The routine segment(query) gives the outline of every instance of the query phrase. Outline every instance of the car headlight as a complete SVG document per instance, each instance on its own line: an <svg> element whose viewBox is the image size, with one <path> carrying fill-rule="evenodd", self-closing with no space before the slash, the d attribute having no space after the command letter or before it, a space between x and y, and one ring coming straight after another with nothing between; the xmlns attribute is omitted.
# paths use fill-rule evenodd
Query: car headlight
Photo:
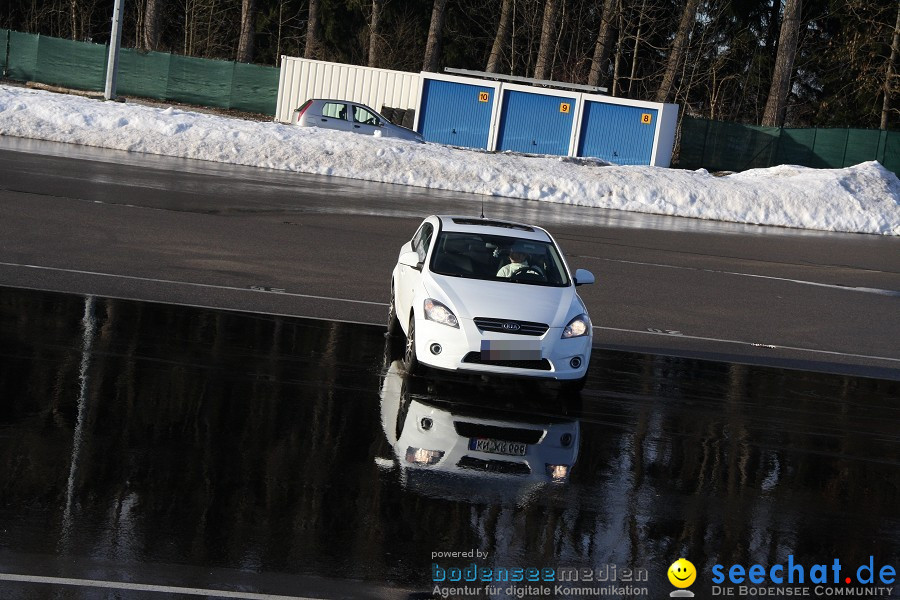
<svg viewBox="0 0 900 600"><path fill-rule="evenodd" d="M564 481L568 477L569 473L569 465L558 465L546 464L547 474L555 481Z"/></svg>
<svg viewBox="0 0 900 600"><path fill-rule="evenodd" d="M591 323L587 314L582 314L572 318L563 331L561 338L565 339L589 335L591 331Z"/></svg>
<svg viewBox="0 0 900 600"><path fill-rule="evenodd" d="M424 301L424 310L425 318L441 324L456 328L460 328L457 318L450 309L443 304L433 299L429 298Z"/></svg>
<svg viewBox="0 0 900 600"><path fill-rule="evenodd" d="M406 454L406 461L415 464L430 466L438 463L444 455L444 451L418 448L408 447Z"/></svg>

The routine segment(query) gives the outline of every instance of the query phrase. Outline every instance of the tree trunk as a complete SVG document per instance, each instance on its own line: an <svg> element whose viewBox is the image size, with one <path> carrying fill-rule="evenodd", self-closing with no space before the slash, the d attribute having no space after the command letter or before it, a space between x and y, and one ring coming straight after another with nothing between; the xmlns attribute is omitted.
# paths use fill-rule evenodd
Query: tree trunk
<svg viewBox="0 0 900 600"><path fill-rule="evenodd" d="M236 58L237 62L249 63L253 61L255 29L256 0L242 0L240 35L239 40Z"/></svg>
<svg viewBox="0 0 900 600"><path fill-rule="evenodd" d="M381 56L380 50L382 41L380 37L380 25L383 0L372 0L372 12L370 24L369 39L368 62L368 67L376 67L380 66Z"/></svg>
<svg viewBox="0 0 900 600"><path fill-rule="evenodd" d="M670 52L663 78L654 101L663 103L669 100L681 60L686 48L690 32L695 22L699 0L687 0L679 24Z"/></svg>
<svg viewBox="0 0 900 600"><path fill-rule="evenodd" d="M617 25L618 32L614 62L613 78L610 93L614 97L618 95L620 72L620 68L625 41L625 34L624 11L619 9L617 18L618 26Z"/></svg>
<svg viewBox="0 0 900 600"><path fill-rule="evenodd" d="M634 48L632 56L632 62L627 93L631 97L633 85L636 75L638 61L639 49L641 38L644 18L646 10L646 0L642 0L641 10L638 16L638 25L635 37Z"/></svg>
<svg viewBox="0 0 900 600"><path fill-rule="evenodd" d="M512 6L512 0L503 0L501 11L500 20L487 65L486 71L495 73L500 71L500 65L504 50L509 44L512 22L513 11Z"/></svg>
<svg viewBox="0 0 900 600"><path fill-rule="evenodd" d="M320 58L321 45L319 21L319 0L309 0L309 5L305 47L304 52L304 58L311 59L316 59Z"/></svg>
<svg viewBox="0 0 900 600"><path fill-rule="evenodd" d="M71 38L74 40L78 39L77 28L77 0L71 0L70 3L71 27Z"/></svg>
<svg viewBox="0 0 900 600"><path fill-rule="evenodd" d="M160 18L165 9L164 0L147 0L143 24L143 30L140 42L140 46L143 50L150 51L155 51L159 50L160 40Z"/></svg>
<svg viewBox="0 0 900 600"><path fill-rule="evenodd" d="M889 112L890 114L891 96L893 85L893 80L896 76L895 71L895 67L900 51L900 7L899 7L892 39L891 52L884 84L884 95L880 127L883 130L887 129Z"/></svg>
<svg viewBox="0 0 900 600"><path fill-rule="evenodd" d="M423 71L434 72L438 72L440 66L441 40L446 8L447 0L434 0L432 16L427 40L425 54L423 64Z"/></svg>
<svg viewBox="0 0 900 600"><path fill-rule="evenodd" d="M779 38L774 73L763 117L762 126L781 127L785 122L787 99L789 94L794 62L798 46L802 0L786 0Z"/></svg>
<svg viewBox="0 0 900 600"><path fill-rule="evenodd" d="M587 85L598 86L605 82L608 69L608 64L611 43L613 38L614 25L616 4L618 0L604 0L601 19L601 24L596 43L591 65L591 68Z"/></svg>
<svg viewBox="0 0 900 600"><path fill-rule="evenodd" d="M559 10L559 3L564 0L546 0L543 18L540 42L534 74L535 79L543 80L548 79L551 75L551 66L555 45L555 34L556 22Z"/></svg>

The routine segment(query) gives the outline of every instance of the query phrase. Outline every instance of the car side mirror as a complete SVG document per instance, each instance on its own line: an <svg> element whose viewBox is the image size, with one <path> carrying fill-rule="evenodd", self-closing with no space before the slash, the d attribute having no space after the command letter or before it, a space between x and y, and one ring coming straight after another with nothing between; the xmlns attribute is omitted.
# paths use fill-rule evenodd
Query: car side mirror
<svg viewBox="0 0 900 600"><path fill-rule="evenodd" d="M406 252L400 255L398 262L402 265L408 266L417 270L421 271L423 265L423 261L420 261L418 253L414 251L410 252Z"/></svg>
<svg viewBox="0 0 900 600"><path fill-rule="evenodd" d="M584 269L577 269L574 276L574 282L576 286L595 283L595 277L591 272Z"/></svg>

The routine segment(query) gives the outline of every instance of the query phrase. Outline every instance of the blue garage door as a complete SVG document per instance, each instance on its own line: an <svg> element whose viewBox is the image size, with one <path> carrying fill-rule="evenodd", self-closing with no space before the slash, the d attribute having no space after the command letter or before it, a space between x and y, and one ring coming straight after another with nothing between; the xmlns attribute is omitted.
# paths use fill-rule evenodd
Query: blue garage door
<svg viewBox="0 0 900 600"><path fill-rule="evenodd" d="M427 141L467 147L487 149L494 92L494 88L428 79L424 79L423 86L419 131Z"/></svg>
<svg viewBox="0 0 900 600"><path fill-rule="evenodd" d="M497 148L502 151L508 150L529 153L560 155L567 155L572 131L575 106L575 99L570 97L554 96L509 90L504 92Z"/></svg>
<svg viewBox="0 0 900 600"><path fill-rule="evenodd" d="M620 165L646 165L650 164L658 116L658 111L654 109L624 106L588 101L585 105L578 151L578 155L596 157Z"/></svg>

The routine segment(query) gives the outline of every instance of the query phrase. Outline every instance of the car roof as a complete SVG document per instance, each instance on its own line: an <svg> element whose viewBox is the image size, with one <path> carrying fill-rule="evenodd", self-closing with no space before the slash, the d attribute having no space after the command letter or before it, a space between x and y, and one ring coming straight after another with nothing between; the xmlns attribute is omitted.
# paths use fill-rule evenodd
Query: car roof
<svg viewBox="0 0 900 600"><path fill-rule="evenodd" d="M551 241L549 234L540 227L512 221L477 217L462 215L435 215L440 221L442 231L485 233L545 241Z"/></svg>
<svg viewBox="0 0 900 600"><path fill-rule="evenodd" d="M334 98L314 98L310 100L313 102L323 102L344 103L355 104L361 106L368 107L367 105L361 102L350 100Z"/></svg>

